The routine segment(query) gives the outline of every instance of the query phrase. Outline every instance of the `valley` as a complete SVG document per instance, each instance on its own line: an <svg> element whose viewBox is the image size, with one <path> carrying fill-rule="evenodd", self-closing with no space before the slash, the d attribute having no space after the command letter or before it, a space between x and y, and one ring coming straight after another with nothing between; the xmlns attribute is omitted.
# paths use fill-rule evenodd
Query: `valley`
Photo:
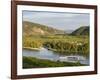
<svg viewBox="0 0 100 80"><path fill-rule="evenodd" d="M57 29L36 23L35 23L24 21L23 24L23 45L22 43L23 49L33 50L34 53L34 50L40 52L41 47L42 48L45 48L51 51L56 54L59 54L64 56L71 55L81 55L87 57L89 57L89 26L87 26L83 27L83 26L77 29L71 33L69 34L62 30ZM33 56L33 58L31 60L35 58ZM68 64L67 61L66 64ZM82 65L81 62L80 65ZM25 65L24 67L27 65L23 64ZM24 59L25 60L26 58L24 58ZM36 60L39 58L35 59ZM26 63L25 61L23 62ZM71 64L70 61L69 63ZM51 66L46 66L49 67ZM26 56L22 56L24 57ZM71 66L70 64L69 66ZM51 62L50 63L51 65ZM57 67L57 64L56 65Z"/></svg>

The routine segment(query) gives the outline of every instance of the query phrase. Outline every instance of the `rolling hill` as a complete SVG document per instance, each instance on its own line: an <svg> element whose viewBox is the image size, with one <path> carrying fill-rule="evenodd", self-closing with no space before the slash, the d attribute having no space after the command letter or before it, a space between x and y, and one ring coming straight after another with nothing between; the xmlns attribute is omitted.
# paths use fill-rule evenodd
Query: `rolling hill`
<svg viewBox="0 0 100 80"><path fill-rule="evenodd" d="M64 34L64 31L60 30L50 27L49 27L45 25L43 25L36 23L25 21L23 21L23 35L45 35L54 34L58 34L59 33L60 34Z"/></svg>
<svg viewBox="0 0 100 80"><path fill-rule="evenodd" d="M59 34L64 34L68 35L67 32L68 31L59 30L48 26L36 23L25 21L23 21L23 34L24 36L37 35L46 35ZM69 34L72 35L76 36L79 35L89 35L89 26L81 26L81 27L77 29L71 33Z"/></svg>
<svg viewBox="0 0 100 80"><path fill-rule="evenodd" d="M72 32L71 35L89 35L89 26L83 26L79 28Z"/></svg>

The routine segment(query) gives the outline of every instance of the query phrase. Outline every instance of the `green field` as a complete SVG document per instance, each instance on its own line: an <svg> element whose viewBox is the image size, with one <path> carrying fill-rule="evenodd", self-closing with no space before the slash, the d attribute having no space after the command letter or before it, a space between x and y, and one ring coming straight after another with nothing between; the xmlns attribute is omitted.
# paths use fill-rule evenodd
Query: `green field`
<svg viewBox="0 0 100 80"><path fill-rule="evenodd" d="M74 63L68 62L62 62L56 61L58 62L51 61L49 60L39 59L32 57L23 57L23 68L39 68L52 67L58 67L71 66L84 66L84 65L79 63L79 62Z"/></svg>

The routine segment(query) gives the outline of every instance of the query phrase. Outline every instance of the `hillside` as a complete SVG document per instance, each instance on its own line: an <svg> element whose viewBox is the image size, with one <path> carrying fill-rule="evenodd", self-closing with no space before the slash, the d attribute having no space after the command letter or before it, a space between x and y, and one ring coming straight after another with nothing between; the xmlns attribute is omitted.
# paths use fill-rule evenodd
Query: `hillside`
<svg viewBox="0 0 100 80"><path fill-rule="evenodd" d="M57 33L62 34L64 33L64 31L60 30L50 27L49 27L45 25L43 25L36 23L25 21L23 21L23 35L44 35L55 34L59 34Z"/></svg>
<svg viewBox="0 0 100 80"><path fill-rule="evenodd" d="M72 32L71 35L89 35L89 26L83 26L79 28Z"/></svg>

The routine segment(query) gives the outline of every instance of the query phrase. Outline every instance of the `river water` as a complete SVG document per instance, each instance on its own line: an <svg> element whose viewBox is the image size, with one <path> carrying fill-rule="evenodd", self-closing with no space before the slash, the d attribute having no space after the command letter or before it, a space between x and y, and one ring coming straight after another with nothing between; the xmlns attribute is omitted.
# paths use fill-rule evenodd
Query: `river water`
<svg viewBox="0 0 100 80"><path fill-rule="evenodd" d="M45 59L55 61L59 60L59 62L61 57L75 56L79 57L80 59L81 60L77 60L82 64L89 65L89 58L81 55L74 55L76 54L72 55L73 54L69 55L66 55L59 53L51 51L45 48L40 49L39 51L26 49L23 49L22 55L24 56L31 57L35 57L39 59ZM70 60L66 60L66 62L72 62Z"/></svg>

